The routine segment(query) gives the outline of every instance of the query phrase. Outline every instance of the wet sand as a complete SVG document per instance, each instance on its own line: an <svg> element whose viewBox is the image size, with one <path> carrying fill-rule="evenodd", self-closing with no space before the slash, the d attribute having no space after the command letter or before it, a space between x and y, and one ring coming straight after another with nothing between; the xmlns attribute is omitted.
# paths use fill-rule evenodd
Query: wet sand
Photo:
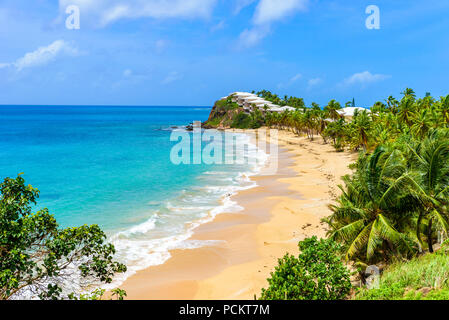
<svg viewBox="0 0 449 320"><path fill-rule="evenodd" d="M249 300L260 295L261 289L267 286L267 279L279 259L287 252L298 254L297 242L313 235L324 237L326 233L325 227L320 220L331 213L328 206L339 192L337 185L341 183L340 177L351 172L347 166L356 160L356 154L336 153L332 146L323 144L321 138L311 141L285 131L279 131L279 145L278 170L275 175L268 175L263 172L251 178L258 183L257 187L239 192L233 199L245 209L237 213L225 213L218 216L211 222L197 228L192 240L219 240L221 244L202 248L171 251L172 258L162 265L151 267L137 273L129 278L120 287L127 291L128 299L238 299Z"/></svg>

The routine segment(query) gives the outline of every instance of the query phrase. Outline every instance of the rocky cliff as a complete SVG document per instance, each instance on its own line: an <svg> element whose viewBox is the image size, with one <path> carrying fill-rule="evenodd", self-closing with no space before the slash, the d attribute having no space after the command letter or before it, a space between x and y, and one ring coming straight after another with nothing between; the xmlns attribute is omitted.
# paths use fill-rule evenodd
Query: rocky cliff
<svg viewBox="0 0 449 320"><path fill-rule="evenodd" d="M203 128L208 129L223 129L232 127L235 118L241 113L243 113L244 110L235 103L234 103L229 99L224 99L216 102L213 107L211 111L210 115L207 121L202 124Z"/></svg>

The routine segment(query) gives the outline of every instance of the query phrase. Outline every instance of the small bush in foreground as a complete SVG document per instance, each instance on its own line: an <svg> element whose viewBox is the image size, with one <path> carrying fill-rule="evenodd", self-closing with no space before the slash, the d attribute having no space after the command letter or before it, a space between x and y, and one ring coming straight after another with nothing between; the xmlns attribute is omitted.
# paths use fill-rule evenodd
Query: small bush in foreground
<svg viewBox="0 0 449 320"><path fill-rule="evenodd" d="M350 278L348 269L343 264L340 258L337 254L340 246L333 241L328 239L323 239L319 240L315 237L299 242L300 253L297 259L294 255L287 254L281 259L279 259L279 264L271 274L271 278L268 279L269 285L268 289L262 289L261 300L341 300L348 296L351 288Z"/></svg>

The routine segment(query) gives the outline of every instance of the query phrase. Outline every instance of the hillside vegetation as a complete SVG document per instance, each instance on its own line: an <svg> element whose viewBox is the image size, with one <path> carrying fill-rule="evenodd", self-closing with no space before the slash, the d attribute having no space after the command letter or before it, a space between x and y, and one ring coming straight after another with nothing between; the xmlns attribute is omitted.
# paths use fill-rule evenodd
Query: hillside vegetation
<svg viewBox="0 0 449 320"><path fill-rule="evenodd" d="M256 129L261 127L265 123L261 111L257 110L250 114L245 113L242 107L241 107L236 103L232 102L231 98L226 98L228 99L223 99L216 102L212 110L208 120L202 126L207 129L217 128L222 129L226 128L247 129Z"/></svg>
<svg viewBox="0 0 449 320"><path fill-rule="evenodd" d="M363 289L356 294L355 299L360 300L449 300L449 262L448 247L446 243L442 248L433 254L429 254L411 259L410 261L393 263L384 271L380 280L379 287L371 290Z"/></svg>

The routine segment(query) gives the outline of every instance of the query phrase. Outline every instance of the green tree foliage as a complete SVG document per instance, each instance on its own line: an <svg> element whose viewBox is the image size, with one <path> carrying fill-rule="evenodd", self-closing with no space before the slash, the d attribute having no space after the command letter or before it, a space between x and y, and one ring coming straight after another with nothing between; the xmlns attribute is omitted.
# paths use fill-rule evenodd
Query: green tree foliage
<svg viewBox="0 0 449 320"><path fill-rule="evenodd" d="M49 213L47 209L43 209L35 213L31 213L31 206L36 204L39 194L38 190L29 185L25 185L24 179L19 175L16 179L7 178L0 185L0 299L8 299L25 289L31 289L38 294L41 299L51 299L66 298L63 294L63 287L59 278L67 269L76 265L82 277L105 283L110 283L114 274L126 271L126 266L114 260L115 249L113 245L105 242L106 237L102 230L96 225L74 228L60 229L53 215Z"/></svg>
<svg viewBox="0 0 449 320"><path fill-rule="evenodd" d="M263 90L258 92L255 94L262 98L277 105L284 106L289 106L298 109L304 108L305 106L304 100L303 98L284 96L284 98L280 98L278 95L274 94L269 91L265 90Z"/></svg>
<svg viewBox="0 0 449 320"><path fill-rule="evenodd" d="M251 127L252 120L250 116L250 115L247 114L243 112L240 112L233 120L232 125L231 123L231 128L246 129L252 128Z"/></svg>
<svg viewBox="0 0 449 320"><path fill-rule="evenodd" d="M271 274L271 278L268 279L269 287L262 290L261 300L337 300L344 299L349 294L351 287L348 270L342 263L337 253L339 246L334 241L323 239L319 240L315 237L299 242L299 247L300 253L297 258L289 254L278 260L278 265Z"/></svg>
<svg viewBox="0 0 449 320"><path fill-rule="evenodd" d="M242 129L257 129L259 128L265 124L265 119L260 110L256 109L255 111L249 114L243 112L239 112L234 118L231 125L231 128Z"/></svg>
<svg viewBox="0 0 449 320"><path fill-rule="evenodd" d="M333 214L325 220L331 228L330 236L343 244L347 259L365 263L388 262L395 258L407 258L422 251L426 245L429 252L433 252L433 246L439 235L447 235L449 227L449 133L447 129L432 129L423 140L417 139L410 135L404 136L389 145L378 147L372 154L362 154L358 161L353 175L344 177L345 186L341 188L343 193L337 200L337 204L331 206Z"/></svg>
<svg viewBox="0 0 449 320"><path fill-rule="evenodd" d="M322 110L315 102L308 109L304 106L298 108L294 111L287 111L280 114L268 113L265 119L268 126L280 129L289 130L299 135L305 135L312 140L317 135L321 135L326 143L330 142L339 151L346 149L357 151L362 150L366 152L373 151L377 146L397 140L400 136L409 134L418 139L423 139L431 129L449 128L449 95L436 100L429 95L417 100L415 92L408 88L402 92L403 96L399 101L391 95L385 100L385 104L379 101L374 104L369 110L355 112L354 116L345 118L340 115L341 104L335 100L331 100ZM285 100L281 99L276 95L264 90L257 93L262 97L277 104L287 104Z"/></svg>
<svg viewBox="0 0 449 320"><path fill-rule="evenodd" d="M77 295L73 293L70 293L67 297L71 300L102 300L106 292L106 290L102 289L97 289L92 292L88 294L83 294ZM114 300L124 300L124 299L127 295L126 291L119 288L118 288L111 290L111 299Z"/></svg>
<svg viewBox="0 0 449 320"><path fill-rule="evenodd" d="M347 260L358 260L366 262L371 262L389 258L393 254L399 252L407 256L412 250L410 241L402 231L406 231L408 226L403 220L411 216L410 212L417 201L411 194L402 191L406 183L407 174L406 161L400 150L387 150L380 146L373 154L359 160L357 169L353 176L344 177L345 186L342 190L342 194L337 200L337 204L330 206L333 212L331 216L325 220L331 228L330 234L331 238L344 244L344 251Z"/></svg>
<svg viewBox="0 0 449 320"><path fill-rule="evenodd" d="M341 109L341 107L340 103L335 100L331 100L328 104L324 109L324 111L329 118L333 120L337 120L341 118L340 114L337 111Z"/></svg>
<svg viewBox="0 0 449 320"><path fill-rule="evenodd" d="M420 199L420 206L418 212L416 226L416 236L421 246L423 245L422 236L424 230L429 251L433 253L434 231L440 231L447 235L449 228L449 214L448 210L449 200L449 132L446 130L431 130L423 141L415 142L415 145L406 144L406 148L411 151L409 160L412 172L410 176L410 183L409 192Z"/></svg>

